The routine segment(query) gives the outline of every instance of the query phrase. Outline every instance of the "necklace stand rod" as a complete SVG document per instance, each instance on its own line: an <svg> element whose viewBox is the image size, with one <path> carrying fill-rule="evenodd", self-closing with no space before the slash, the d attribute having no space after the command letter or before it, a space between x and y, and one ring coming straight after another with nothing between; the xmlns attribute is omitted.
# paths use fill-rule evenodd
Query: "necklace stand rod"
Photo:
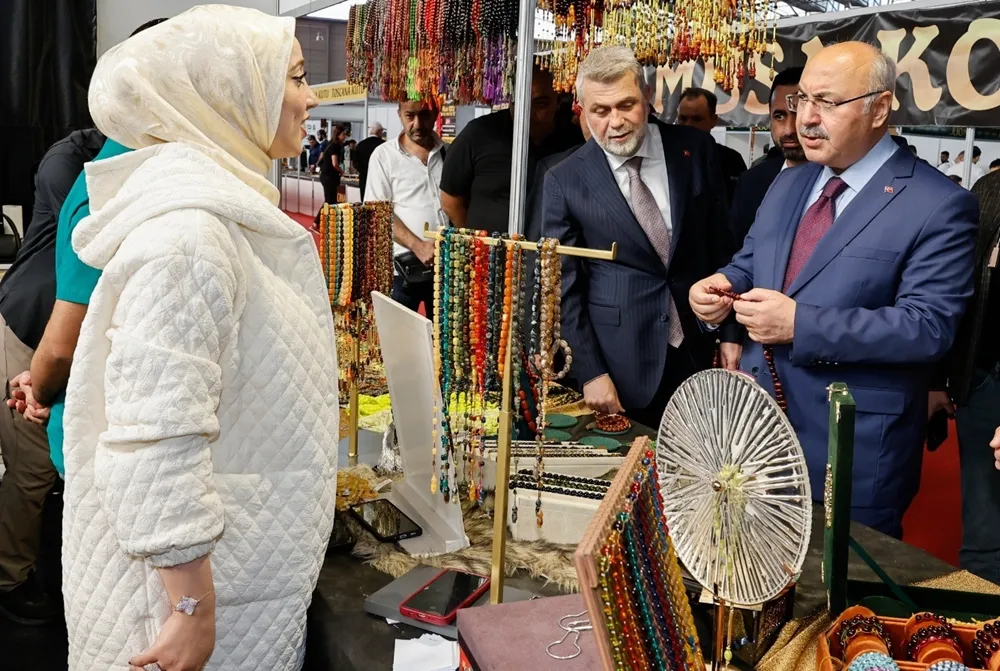
<svg viewBox="0 0 1000 671"><path fill-rule="evenodd" d="M724 656L725 638L725 604L717 596L714 600L714 607L715 623L713 635L712 668L713 671L720 671L725 668Z"/></svg>
<svg viewBox="0 0 1000 671"><path fill-rule="evenodd" d="M356 321L351 331L352 337L351 353L352 361L350 362L348 386L349 397L348 416L349 427L348 440L348 457L350 466L356 466L358 462L359 420L359 398L358 379L360 372L360 328Z"/></svg>
<svg viewBox="0 0 1000 671"><path fill-rule="evenodd" d="M612 242L611 250L598 250L594 249L561 245L556 245L555 252L560 255L611 261L615 260L617 256L617 242ZM537 243L524 240L515 240L503 239L502 243L509 248L516 246L527 251L537 251L539 246ZM456 233L452 236L478 240L489 246L494 246L501 243L500 239L495 237L480 237ZM425 223L423 237L427 239L443 239L437 231L430 230L429 224Z"/></svg>
<svg viewBox="0 0 1000 671"><path fill-rule="evenodd" d="M508 508L512 419L511 415L512 395L511 351L513 340L513 328L508 334L504 357L504 369L502 381L502 395L497 444L496 481L494 500L494 527L492 548L490 604L502 604L505 575L504 567L507 532L507 514Z"/></svg>

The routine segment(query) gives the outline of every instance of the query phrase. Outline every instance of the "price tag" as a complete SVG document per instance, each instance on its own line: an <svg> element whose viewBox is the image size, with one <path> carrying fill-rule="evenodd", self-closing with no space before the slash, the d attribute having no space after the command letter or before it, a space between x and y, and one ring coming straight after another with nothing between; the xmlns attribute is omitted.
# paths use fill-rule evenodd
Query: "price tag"
<svg viewBox="0 0 1000 671"><path fill-rule="evenodd" d="M989 268L996 268L998 261L998 257L1000 257L1000 244L992 249L988 265Z"/></svg>

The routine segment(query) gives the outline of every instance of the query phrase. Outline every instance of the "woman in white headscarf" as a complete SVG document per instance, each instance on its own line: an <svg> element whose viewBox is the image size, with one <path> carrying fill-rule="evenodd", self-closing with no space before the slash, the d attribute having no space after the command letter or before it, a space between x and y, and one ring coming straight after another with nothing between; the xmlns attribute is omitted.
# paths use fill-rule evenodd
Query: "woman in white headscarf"
<svg viewBox="0 0 1000 671"><path fill-rule="evenodd" d="M64 588L71 671L240 669L287 670L301 668L306 612L333 525L338 435L337 367L332 317L317 252L309 233L278 210L278 192L265 175L273 160L298 154L314 98L306 82L301 48L294 37L294 20L226 6L197 7L123 42L100 58L90 89L90 111L102 133L136 151L86 166L92 216L79 223L72 242L82 261L103 270L83 325L67 392L65 426Z"/></svg>

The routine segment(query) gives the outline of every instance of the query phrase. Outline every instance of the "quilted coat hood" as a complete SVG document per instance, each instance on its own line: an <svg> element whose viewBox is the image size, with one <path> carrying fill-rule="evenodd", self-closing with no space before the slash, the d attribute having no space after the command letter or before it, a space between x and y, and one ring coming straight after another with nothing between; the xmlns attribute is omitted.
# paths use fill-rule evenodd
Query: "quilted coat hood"
<svg viewBox="0 0 1000 671"><path fill-rule="evenodd" d="M175 143L168 143L140 150L102 161L89 163L85 167L91 214L77 225L73 234L73 247L83 262L102 270L112 258L125 238L135 229L150 219L176 210L201 209L237 223L242 227L265 237L284 239L299 238L308 235L304 228L291 220L266 198L197 149Z"/></svg>

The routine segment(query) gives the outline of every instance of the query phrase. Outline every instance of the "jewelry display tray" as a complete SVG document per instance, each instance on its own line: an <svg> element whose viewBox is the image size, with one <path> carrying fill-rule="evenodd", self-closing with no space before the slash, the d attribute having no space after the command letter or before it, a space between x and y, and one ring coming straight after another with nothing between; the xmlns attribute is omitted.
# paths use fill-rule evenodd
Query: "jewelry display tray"
<svg viewBox="0 0 1000 671"><path fill-rule="evenodd" d="M840 617L834 624L820 636L817 658L817 671L836 671L841 668L843 655L840 645L838 636L841 622ZM907 618L887 617L878 617L885 626L893 643L892 655L901 671L922 671L928 669L930 665L907 661L905 650L906 645L904 631ZM976 633L975 627L968 625L955 625L954 630L959 637L968 659L971 645ZM978 667L970 667L970 671L987 671Z"/></svg>
<svg viewBox="0 0 1000 671"><path fill-rule="evenodd" d="M850 516L856 407L847 385L833 382L828 389L829 411L829 453L824 485L824 553L822 572L827 594L830 617L836 619L848 606L859 605L867 607L885 623L894 642L902 637L902 626L911 615L922 611L931 612L959 622L984 622L1000 616L1000 597L988 594L891 584L881 567L872 564L873 570L885 576L881 582L848 579L848 556L852 548L868 562L867 552L850 536ZM820 636L817 663L820 671L833 671L840 668L839 653L839 647L831 643L831 637L838 627L836 623ZM898 661L901 671L922 671L929 666L909 661ZM954 626L964 640L966 627ZM904 599L908 600L914 606L905 605Z"/></svg>

